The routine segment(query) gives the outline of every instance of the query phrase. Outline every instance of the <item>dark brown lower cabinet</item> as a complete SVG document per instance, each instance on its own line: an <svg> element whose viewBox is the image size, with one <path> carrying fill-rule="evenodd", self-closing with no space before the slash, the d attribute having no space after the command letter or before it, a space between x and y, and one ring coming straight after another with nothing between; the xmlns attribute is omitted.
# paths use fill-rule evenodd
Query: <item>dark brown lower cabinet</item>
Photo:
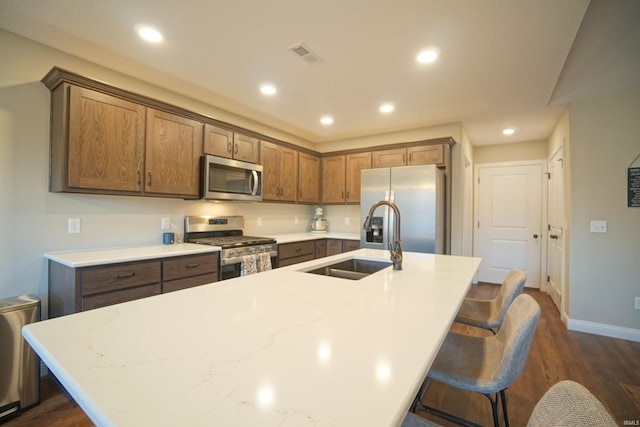
<svg viewBox="0 0 640 427"><path fill-rule="evenodd" d="M49 260L49 318L52 318L174 291L217 281L218 275L219 253L202 254L102 265L74 268Z"/></svg>
<svg viewBox="0 0 640 427"><path fill-rule="evenodd" d="M359 249L361 244L358 240L336 239L318 239L316 240L293 242L278 245L278 266L281 267L323 257Z"/></svg>

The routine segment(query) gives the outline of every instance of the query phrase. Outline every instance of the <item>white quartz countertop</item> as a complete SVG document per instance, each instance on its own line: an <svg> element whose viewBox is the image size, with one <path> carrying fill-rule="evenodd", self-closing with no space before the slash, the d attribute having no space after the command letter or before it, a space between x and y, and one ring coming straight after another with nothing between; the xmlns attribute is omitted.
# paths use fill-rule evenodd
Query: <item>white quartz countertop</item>
<svg viewBox="0 0 640 427"><path fill-rule="evenodd" d="M50 252L44 254L45 258L73 268L133 261L148 259L180 256L221 251L220 247L202 245L187 243L178 243L180 244L129 247L107 248L103 249L80 251Z"/></svg>
<svg viewBox="0 0 640 427"><path fill-rule="evenodd" d="M304 271L354 257L375 260L388 260L388 251L363 249L260 273L30 324L23 328L23 336L97 426L399 426L420 386L466 294L481 260L476 258L410 253L404 253L404 269L396 272L390 267L357 281L310 274Z"/></svg>
<svg viewBox="0 0 640 427"><path fill-rule="evenodd" d="M325 239L360 240L360 233L331 232L321 233L303 232L298 233L293 233L270 235L268 236L275 238L278 244L301 241Z"/></svg>

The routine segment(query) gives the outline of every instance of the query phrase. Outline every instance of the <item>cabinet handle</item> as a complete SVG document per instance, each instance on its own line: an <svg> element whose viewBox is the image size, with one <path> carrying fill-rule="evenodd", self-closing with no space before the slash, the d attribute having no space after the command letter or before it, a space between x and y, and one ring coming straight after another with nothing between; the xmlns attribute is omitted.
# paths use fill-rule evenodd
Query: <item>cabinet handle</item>
<svg viewBox="0 0 640 427"><path fill-rule="evenodd" d="M300 252L301 251L301 247L297 247L293 250L295 250L295 252Z"/></svg>
<svg viewBox="0 0 640 427"><path fill-rule="evenodd" d="M349 191L347 191L346 195L346 199L349 199Z"/></svg>
<svg viewBox="0 0 640 427"><path fill-rule="evenodd" d="M232 152L232 143L230 140L227 145L227 152L230 153Z"/></svg>
<svg viewBox="0 0 640 427"><path fill-rule="evenodd" d="M406 154L403 154L403 163L406 163Z"/></svg>
<svg viewBox="0 0 640 427"><path fill-rule="evenodd" d="M345 193L343 190L341 193L341 197L344 201L345 197L344 198L345 194Z"/></svg>
<svg viewBox="0 0 640 427"><path fill-rule="evenodd" d="M131 272L132 273L119 273L115 275L115 278L119 279L132 277L135 276L135 273Z"/></svg>
<svg viewBox="0 0 640 427"><path fill-rule="evenodd" d="M140 186L142 182L141 183L142 178L142 174L140 170L138 170L137 173L137 185Z"/></svg>
<svg viewBox="0 0 640 427"><path fill-rule="evenodd" d="M199 266L199 263L194 263L186 265L186 268L194 268Z"/></svg>
<svg viewBox="0 0 640 427"><path fill-rule="evenodd" d="M148 185L151 186L152 184L152 172L148 172L148 179L149 177Z"/></svg>
<svg viewBox="0 0 640 427"><path fill-rule="evenodd" d="M239 148L239 147L236 143L235 148L235 153L233 154L238 154Z"/></svg>

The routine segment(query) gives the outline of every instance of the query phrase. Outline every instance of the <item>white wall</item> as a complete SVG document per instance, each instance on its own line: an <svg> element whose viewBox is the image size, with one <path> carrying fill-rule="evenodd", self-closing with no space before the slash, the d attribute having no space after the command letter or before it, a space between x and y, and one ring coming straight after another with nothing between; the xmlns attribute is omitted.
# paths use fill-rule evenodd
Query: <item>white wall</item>
<svg viewBox="0 0 640 427"><path fill-rule="evenodd" d="M640 295L640 208L628 208L626 197L626 169L640 153L640 92L618 95L570 103L570 121L571 143L570 157L571 205L570 219L572 230L571 235L569 328L609 334L611 326L624 333L624 328L630 328L628 332L640 340L640 311L634 310L634 298ZM590 220L607 220L608 232L604 234L590 233Z"/></svg>

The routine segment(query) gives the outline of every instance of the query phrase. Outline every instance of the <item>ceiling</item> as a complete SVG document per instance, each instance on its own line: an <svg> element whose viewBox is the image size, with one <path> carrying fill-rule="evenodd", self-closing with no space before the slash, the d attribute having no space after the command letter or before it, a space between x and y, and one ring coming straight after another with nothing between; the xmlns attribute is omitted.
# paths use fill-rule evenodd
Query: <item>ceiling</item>
<svg viewBox="0 0 640 427"><path fill-rule="evenodd" d="M608 0L305 0L0 0L0 27L17 34L112 69L172 90L316 143L457 122L461 122L474 146L548 138L568 102L598 92L637 86L640 73L637 24L640 20L640 1L616 0L627 9L614 7ZM619 46L608 61L620 61L630 48L635 55L623 65L626 72L603 77L603 53L591 50L592 42L599 47ZM163 32L164 41L154 46L138 38L134 28L144 22ZM310 65L288 49L299 43L307 45L321 59ZM415 59L419 51L434 46L441 52L435 63L419 64ZM269 98L257 90L262 82L272 82L279 90ZM394 102L396 110L384 115L377 110L382 102ZM324 113L333 116L335 122L327 127L318 121ZM506 126L517 130L512 136L501 135ZM604 13L609 21L598 18Z"/></svg>

